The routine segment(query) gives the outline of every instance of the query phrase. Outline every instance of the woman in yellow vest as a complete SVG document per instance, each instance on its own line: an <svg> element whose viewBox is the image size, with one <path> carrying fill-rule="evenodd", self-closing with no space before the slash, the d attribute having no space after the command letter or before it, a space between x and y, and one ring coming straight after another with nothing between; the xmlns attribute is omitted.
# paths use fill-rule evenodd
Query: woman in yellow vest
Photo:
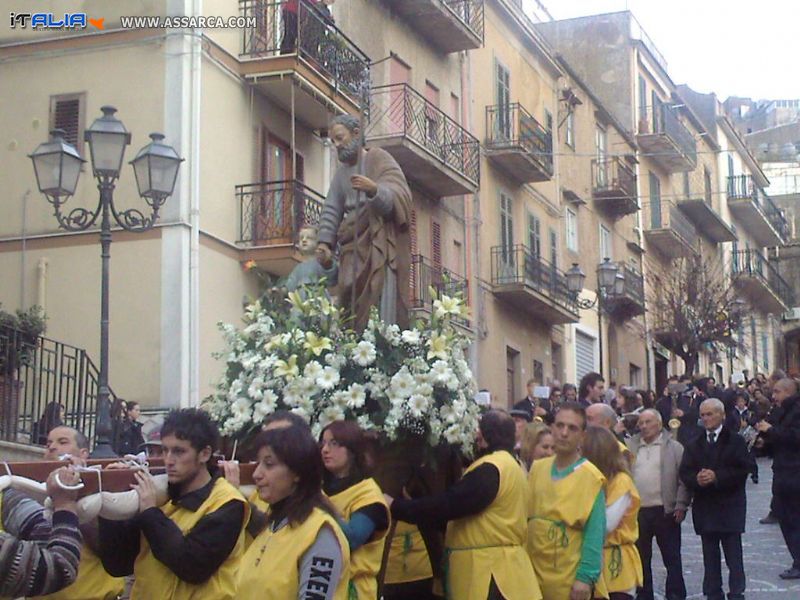
<svg viewBox="0 0 800 600"><path fill-rule="evenodd" d="M237 600L287 600L301 597L322 600L348 600L350 560L348 543L335 519L335 509L321 492L323 468L317 443L307 430L295 426L260 432L256 442L258 465L253 476L261 499L269 504L268 522L264 530L256 536L246 553L241 564Z"/></svg>
<svg viewBox="0 0 800 600"><path fill-rule="evenodd" d="M541 594L535 574L525 550L526 527L526 485L524 472L514 457L515 431L514 421L506 411L490 410L481 418L477 440L481 455L465 472L461 480L443 494L419 499L392 499L392 516L399 521L436 524L442 521L449 521L445 539L445 589L448 600L541 600Z"/></svg>
<svg viewBox="0 0 800 600"><path fill-rule="evenodd" d="M350 421L335 421L323 429L320 439L321 455L325 469L323 489L343 518L340 523L349 543L351 555L351 579L355 594L353 600L378 600L378 576L382 561L385 542L390 520L389 510L382 492L374 479L367 477L367 465L364 435L357 423Z"/></svg>
<svg viewBox="0 0 800 600"><path fill-rule="evenodd" d="M586 427L585 410L577 403L565 402L556 414L552 428L555 442L555 456L534 461L528 481L528 552L539 582L544 600L587 600L607 597L601 576L602 552L605 533L605 513L604 476L589 462L580 456L579 450Z"/></svg>
<svg viewBox="0 0 800 600"><path fill-rule="evenodd" d="M639 495L628 469L628 461L619 448L618 441L608 429L599 427L588 427L582 446L582 455L599 469L606 479L606 539L603 552L603 576L610 600L630 600L635 597L637 587L641 587L643 582L642 564L636 545L638 537L638 514L640 503Z"/></svg>

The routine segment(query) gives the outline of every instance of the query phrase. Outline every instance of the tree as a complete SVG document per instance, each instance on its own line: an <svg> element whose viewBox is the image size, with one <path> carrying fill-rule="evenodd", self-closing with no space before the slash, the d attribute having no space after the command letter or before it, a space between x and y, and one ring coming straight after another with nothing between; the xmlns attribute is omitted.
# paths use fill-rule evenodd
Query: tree
<svg viewBox="0 0 800 600"><path fill-rule="evenodd" d="M719 350L732 347L741 347L742 341L737 339L733 334L739 327L742 317L742 305L730 280L726 277L720 260L708 257L677 258L665 271L651 271L648 278L651 295L649 309L653 319L652 331L658 342L682 358L688 374L694 374L697 368L700 352L704 350Z"/></svg>

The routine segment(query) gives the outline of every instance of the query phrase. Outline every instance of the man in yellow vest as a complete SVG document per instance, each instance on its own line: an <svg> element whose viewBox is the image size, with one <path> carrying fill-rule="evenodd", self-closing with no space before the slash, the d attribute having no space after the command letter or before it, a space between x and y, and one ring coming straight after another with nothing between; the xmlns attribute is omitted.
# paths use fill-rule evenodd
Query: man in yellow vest
<svg viewBox="0 0 800 600"><path fill-rule="evenodd" d="M103 564L109 572L116 575L134 574L136 579L131 594L131 600L171 599L178 600L233 600L236 596L237 569L244 550L244 528L249 517L249 508L242 494L224 479L210 472L208 465L217 442L218 432L208 414L198 409L184 409L171 412L165 420L161 433L164 460L168 478L170 502L160 508L156 504L156 489L152 478L146 473L138 474L135 488L139 496L139 514L133 520L116 522L100 519L100 545Z"/></svg>
<svg viewBox="0 0 800 600"><path fill-rule="evenodd" d="M555 444L555 456L534 461L528 480L528 551L541 587L544 600L588 600L607 597L600 577L606 524L604 478L597 468L580 455L579 449L586 429L586 412L578 403L566 402L557 413L552 427Z"/></svg>
<svg viewBox="0 0 800 600"><path fill-rule="evenodd" d="M36 597L49 600L112 600L121 596L125 583L123 578L110 576L106 571L97 555L99 542L98 538L97 521L82 524L80 528L84 539L77 578L73 584L56 593ZM73 465L84 466L89 454L89 443L86 437L76 429L65 426L60 426L51 430L47 436L47 446L43 459L47 461L56 461L68 456Z"/></svg>
<svg viewBox="0 0 800 600"><path fill-rule="evenodd" d="M504 410L490 410L481 418L477 440L481 456L466 470L462 479L444 494L412 500L388 498L393 518L418 525L424 523L433 524L449 521L445 541L445 586L448 600L540 600L541 594L531 563L525 552L526 524L525 500L526 496L525 473L514 458L515 428L513 419Z"/></svg>

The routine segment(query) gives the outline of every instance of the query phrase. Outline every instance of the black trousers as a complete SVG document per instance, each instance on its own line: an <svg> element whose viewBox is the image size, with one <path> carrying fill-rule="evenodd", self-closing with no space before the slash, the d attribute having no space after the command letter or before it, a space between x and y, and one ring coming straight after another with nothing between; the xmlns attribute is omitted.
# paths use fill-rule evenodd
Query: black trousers
<svg viewBox="0 0 800 600"><path fill-rule="evenodd" d="M721 555L720 550L721 545L729 571L729 593L727 597L731 600L743 600L746 586L741 537L741 533L705 533L701 535L704 566L703 592L708 600L724 600L725 596L722 589Z"/></svg>
<svg viewBox="0 0 800 600"><path fill-rule="evenodd" d="M671 514L665 514L663 506L641 508L638 515L639 537L637 544L643 566L643 587L638 590L637 600L654 600L652 569L652 545L654 536L662 555L667 572L665 596L667 600L685 600L687 592L682 572L681 549L681 526L676 522Z"/></svg>
<svg viewBox="0 0 800 600"><path fill-rule="evenodd" d="M773 509L778 520L784 540L793 560L793 568L800 569L800 502L796 493L791 493L786 490L781 490L780 487L773 485Z"/></svg>

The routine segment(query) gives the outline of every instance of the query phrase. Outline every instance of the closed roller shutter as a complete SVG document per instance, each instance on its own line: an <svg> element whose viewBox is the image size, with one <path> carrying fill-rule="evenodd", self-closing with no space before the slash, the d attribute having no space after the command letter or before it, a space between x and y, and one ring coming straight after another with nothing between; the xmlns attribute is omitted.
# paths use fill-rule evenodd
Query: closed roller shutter
<svg viewBox="0 0 800 600"><path fill-rule="evenodd" d="M576 382L581 380L584 375L594 370L595 360L594 350L595 344L595 338L576 330Z"/></svg>

